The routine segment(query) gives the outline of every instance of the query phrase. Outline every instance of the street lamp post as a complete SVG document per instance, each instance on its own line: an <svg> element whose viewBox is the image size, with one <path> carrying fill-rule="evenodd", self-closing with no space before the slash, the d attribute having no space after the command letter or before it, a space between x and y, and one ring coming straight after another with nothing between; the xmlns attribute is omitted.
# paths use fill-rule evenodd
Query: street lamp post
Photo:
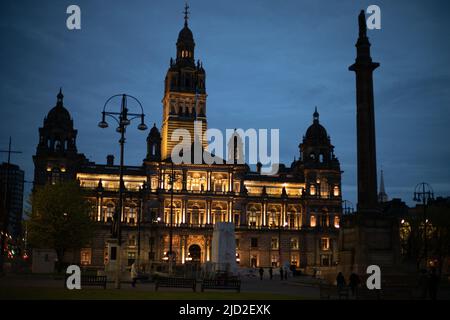
<svg viewBox="0 0 450 320"><path fill-rule="evenodd" d="M148 186L146 182L144 181L142 186L140 189L140 205L138 213L138 217L137 226L138 230L137 249L137 261L138 266L140 265L140 261L141 241L141 223L142 215L144 208L144 201L146 193L147 189L148 191Z"/></svg>
<svg viewBox="0 0 450 320"><path fill-rule="evenodd" d="M353 206L352 202L351 202L347 200L343 200L342 203L343 214L353 214L354 212Z"/></svg>
<svg viewBox="0 0 450 320"><path fill-rule="evenodd" d="M169 224L170 222L169 229L169 250L168 254L169 270L169 274L173 273L173 261L175 257L174 258L173 249L173 205L174 189L174 185L176 178L176 176L174 170L174 164L175 163L171 162L171 173L169 179L170 186L171 190L170 191L170 213Z"/></svg>
<svg viewBox="0 0 450 320"><path fill-rule="evenodd" d="M427 218L426 207L434 198L434 193L432 188L427 182L423 182L416 185L414 193L414 197L413 200L419 203L421 202L423 206L423 215L424 231L423 229L424 250L425 268L429 267L428 266L428 251L427 228L428 220Z"/></svg>
<svg viewBox="0 0 450 320"><path fill-rule="evenodd" d="M124 94L118 94L112 96L105 102L102 113L102 119L98 125L101 128L106 128L109 126L106 120L106 115L112 118L119 124L116 130L120 135L119 143L120 145L120 155L119 178L119 207L116 211L113 223L112 237L117 240L116 265L116 269L115 288L120 289L121 254L121 230L120 226L123 212L123 203L124 183L123 179L124 163L124 148L126 127L130 124L133 119L139 118L142 122L138 125L138 129L144 131L148 129L144 122L144 114L142 105L138 99L130 95ZM121 97L121 103L120 112L112 112L106 111L107 104L117 97ZM131 99L136 102L137 102L141 110L141 113L128 113L127 99Z"/></svg>

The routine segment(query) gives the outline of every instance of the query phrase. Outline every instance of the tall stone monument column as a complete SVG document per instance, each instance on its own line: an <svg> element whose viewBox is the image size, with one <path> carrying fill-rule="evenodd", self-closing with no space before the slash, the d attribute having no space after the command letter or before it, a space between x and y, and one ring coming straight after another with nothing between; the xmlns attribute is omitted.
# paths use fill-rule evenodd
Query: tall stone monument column
<svg viewBox="0 0 450 320"><path fill-rule="evenodd" d="M372 61L370 50L371 45L367 36L367 29L365 15L363 9L358 16L359 30L359 36L356 44L357 52L355 63L350 66L348 70L356 72L356 109L357 131L357 161L358 197L357 212L353 215L343 216L339 238L339 269L345 273L356 272L361 275L365 274L368 265L379 265L382 271L391 271L393 266L399 262L399 239L398 224L396 218L384 215L378 202L377 193L376 142L375 133L375 121L373 83L373 72L380 64Z"/></svg>
<svg viewBox="0 0 450 320"><path fill-rule="evenodd" d="M356 107L357 129L357 156L358 202L357 209L359 213L375 210L378 206L377 199L377 178L376 155L375 121L374 108L373 81L373 72L379 65L379 63L373 62L371 57L370 50L371 45L367 36L367 29L364 11L361 11L358 18L359 26L359 36L356 44L357 52L357 56L354 64L349 67L349 71L354 71L356 75Z"/></svg>

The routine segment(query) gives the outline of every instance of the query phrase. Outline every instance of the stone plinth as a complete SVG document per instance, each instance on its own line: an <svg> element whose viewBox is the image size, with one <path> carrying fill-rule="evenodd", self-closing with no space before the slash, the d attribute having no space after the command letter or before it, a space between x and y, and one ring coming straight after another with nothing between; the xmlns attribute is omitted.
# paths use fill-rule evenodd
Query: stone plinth
<svg viewBox="0 0 450 320"><path fill-rule="evenodd" d="M232 273L236 273L237 268L236 261L236 245L234 225L233 223L223 222L219 222L215 224L213 234L211 248L212 259L211 260L214 266L215 271L219 271Z"/></svg>

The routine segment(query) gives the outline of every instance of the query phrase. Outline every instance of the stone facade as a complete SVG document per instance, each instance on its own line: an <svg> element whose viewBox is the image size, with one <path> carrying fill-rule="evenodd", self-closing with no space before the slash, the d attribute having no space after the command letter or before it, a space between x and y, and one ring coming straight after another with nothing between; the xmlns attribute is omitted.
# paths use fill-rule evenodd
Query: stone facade
<svg viewBox="0 0 450 320"><path fill-rule="evenodd" d="M165 265L171 239L177 265L211 261L211 241L215 222L231 222L235 224L236 240L236 260L239 266L250 267L290 265L308 272L314 269L332 270L338 262L338 234L342 212L341 181L340 165L326 130L320 123L317 108L313 115L313 122L306 132L299 146L300 156L290 166L280 165L278 173L270 176L261 174L260 165L255 173L248 165L235 163L229 164L173 164L170 157L173 146L169 140L174 128L193 129L194 121L201 121L206 131L206 95L205 72L202 63L194 61L194 39L186 21L177 41L177 59L171 59L165 82L163 109L162 135L156 126L151 129L147 139L147 154L142 166L126 166L124 170L125 192L122 216L122 263L130 265L137 257L144 264ZM98 227L92 246L80 251L80 264L102 268L108 262L107 243L111 235L111 223L118 205L119 169L110 158L107 164L95 164L76 152L75 144L76 132L69 114L63 106L61 91L56 106L48 115L40 132L40 140L35 158L35 182L39 185L75 178L88 192L92 205L92 216Z"/></svg>

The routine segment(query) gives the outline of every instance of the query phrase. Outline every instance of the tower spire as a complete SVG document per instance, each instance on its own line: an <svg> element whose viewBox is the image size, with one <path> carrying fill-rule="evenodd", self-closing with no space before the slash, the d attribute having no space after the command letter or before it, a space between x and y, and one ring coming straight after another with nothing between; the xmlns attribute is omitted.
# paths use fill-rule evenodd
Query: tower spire
<svg viewBox="0 0 450 320"><path fill-rule="evenodd" d="M383 169L381 169L380 178L380 188L378 196L378 201L381 203L386 202L388 201L388 197L385 190L384 177L384 173Z"/></svg>
<svg viewBox="0 0 450 320"><path fill-rule="evenodd" d="M186 1L184 11L183 10L184 15L184 26L186 27L188 26L188 22L189 16L188 16L190 12L188 11L189 7L188 3Z"/></svg>
<svg viewBox="0 0 450 320"><path fill-rule="evenodd" d="M62 88L61 86L58 94L57 97L57 106L63 106L63 98L64 96L62 92Z"/></svg>
<svg viewBox="0 0 450 320"><path fill-rule="evenodd" d="M358 15L359 31L359 38L367 37L367 27L365 18L365 14L364 10L361 10L359 16Z"/></svg>
<svg viewBox="0 0 450 320"><path fill-rule="evenodd" d="M313 121L315 122L319 122L319 114L317 110L317 105L315 108L315 112L313 114Z"/></svg>

